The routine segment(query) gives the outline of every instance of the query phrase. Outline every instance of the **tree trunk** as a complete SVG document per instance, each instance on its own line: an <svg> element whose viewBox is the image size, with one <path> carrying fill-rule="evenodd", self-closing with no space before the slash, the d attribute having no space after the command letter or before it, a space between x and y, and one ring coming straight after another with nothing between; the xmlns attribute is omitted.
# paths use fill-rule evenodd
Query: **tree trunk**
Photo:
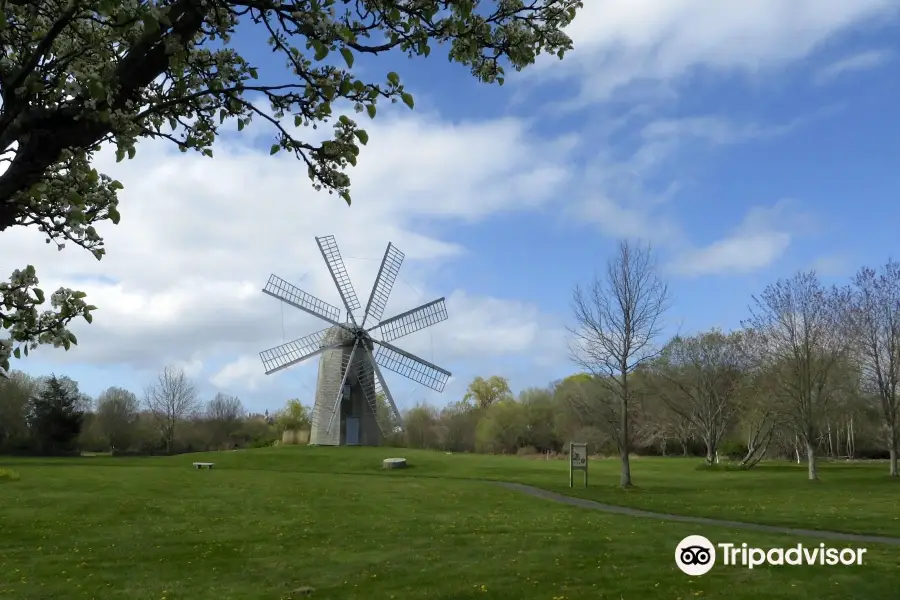
<svg viewBox="0 0 900 600"><path fill-rule="evenodd" d="M621 470L620 484L623 488L632 486L630 467L629 448L630 450L628 407L627 399L623 398L621 402L621 408L622 412L620 438Z"/></svg>
<svg viewBox="0 0 900 600"><path fill-rule="evenodd" d="M890 477L898 477L898 432L896 424L891 424L889 431L890 469Z"/></svg>
<svg viewBox="0 0 900 600"><path fill-rule="evenodd" d="M716 462L716 451L714 443L712 439L708 438L706 441L706 463L710 465L714 464Z"/></svg>
<svg viewBox="0 0 900 600"><path fill-rule="evenodd" d="M835 428L836 450L838 458L845 456L842 451L842 445L843 437L842 439L843 431L843 427L840 421Z"/></svg>
<svg viewBox="0 0 900 600"><path fill-rule="evenodd" d="M809 480L813 481L818 479L817 474L816 449L811 441L806 441L808 469L808 476Z"/></svg>
<svg viewBox="0 0 900 600"><path fill-rule="evenodd" d="M851 460L854 458L855 452L855 436L853 426L853 416L851 415L848 425L847 449L848 453L848 459Z"/></svg>

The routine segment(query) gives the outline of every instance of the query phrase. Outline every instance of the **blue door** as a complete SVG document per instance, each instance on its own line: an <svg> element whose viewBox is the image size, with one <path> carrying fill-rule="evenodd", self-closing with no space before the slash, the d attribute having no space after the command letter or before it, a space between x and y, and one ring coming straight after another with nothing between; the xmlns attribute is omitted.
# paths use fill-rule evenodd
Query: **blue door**
<svg viewBox="0 0 900 600"><path fill-rule="evenodd" d="M351 417L347 416L345 421L346 425L346 445L359 445L359 417Z"/></svg>

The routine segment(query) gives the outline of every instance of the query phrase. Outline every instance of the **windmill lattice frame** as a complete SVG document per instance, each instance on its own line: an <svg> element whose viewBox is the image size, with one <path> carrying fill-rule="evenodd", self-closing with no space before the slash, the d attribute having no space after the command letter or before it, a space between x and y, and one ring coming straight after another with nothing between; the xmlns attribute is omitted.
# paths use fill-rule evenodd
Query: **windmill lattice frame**
<svg viewBox="0 0 900 600"><path fill-rule="evenodd" d="M331 431L345 393L345 385L352 374L370 409L377 415L379 396L384 395L391 412L391 420L403 428L402 418L381 371L382 367L439 392L443 391L451 372L389 343L448 319L444 297L383 320L382 317L405 255L390 242L387 247L366 305L362 321L358 323L353 312L362 308L343 262L334 235L315 238L347 314L347 319L342 322L340 309L302 290L273 274L262 291L266 294L327 322L329 326L319 331L261 352L260 357L269 375L329 351L350 347L349 354L343 353L340 362L340 385L330 391L334 400L323 410L314 410L314 419L327 418L326 434ZM371 317L376 324L366 329L366 323ZM320 427L321 423L313 422L313 428ZM377 334L383 339L376 339L372 334Z"/></svg>

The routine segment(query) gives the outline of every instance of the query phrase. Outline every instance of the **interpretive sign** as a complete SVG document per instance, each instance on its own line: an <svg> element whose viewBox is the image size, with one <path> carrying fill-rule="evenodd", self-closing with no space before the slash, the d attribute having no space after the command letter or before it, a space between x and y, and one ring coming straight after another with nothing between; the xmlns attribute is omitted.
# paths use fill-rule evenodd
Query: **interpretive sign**
<svg viewBox="0 0 900 600"><path fill-rule="evenodd" d="M569 457L570 461L569 478L570 487L574 487L574 471L579 470L584 473L584 486L587 487L588 483L588 456L586 443L576 443L572 442L569 446Z"/></svg>

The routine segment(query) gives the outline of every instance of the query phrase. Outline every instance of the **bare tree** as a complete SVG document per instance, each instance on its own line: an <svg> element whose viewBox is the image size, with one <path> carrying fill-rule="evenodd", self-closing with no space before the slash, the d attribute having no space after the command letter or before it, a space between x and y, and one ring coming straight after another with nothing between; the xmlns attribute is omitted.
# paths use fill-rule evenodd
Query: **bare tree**
<svg viewBox="0 0 900 600"><path fill-rule="evenodd" d="M208 419L215 421L232 422L240 420L244 413L243 405L238 397L225 394L220 392L213 399L209 401L206 407L206 415Z"/></svg>
<svg viewBox="0 0 900 600"><path fill-rule="evenodd" d="M744 387L740 402L740 420L738 429L746 439L746 453L740 462L741 468L751 469L765 458L780 426L778 415L777 383L765 368L765 362L758 362L753 359L763 354L759 351L764 349L765 339L752 330L748 329L740 334L741 352L744 362Z"/></svg>
<svg viewBox="0 0 900 600"><path fill-rule="evenodd" d="M747 371L741 348L739 333L725 334L717 329L694 336L688 337L676 336L667 344L658 360L653 363L653 371L660 385L654 386L654 390L667 408L689 423L696 434L706 444L706 463L711 464L718 462L718 445L738 414L745 375Z"/></svg>
<svg viewBox="0 0 900 600"><path fill-rule="evenodd" d="M97 400L96 413L96 422L100 433L106 441L111 452L124 448L131 442L138 417L139 401L135 394L122 388L110 387L100 394Z"/></svg>
<svg viewBox="0 0 900 600"><path fill-rule="evenodd" d="M178 422L196 413L199 407L195 387L182 370L172 366L166 366L158 376L156 381L147 388L145 399L145 404L157 423L167 453L171 453Z"/></svg>
<svg viewBox="0 0 900 600"><path fill-rule="evenodd" d="M207 429L210 436L209 442L216 447L231 443L234 434L240 423L245 411L243 405L238 397L225 394L220 392L211 400L207 403L206 408Z"/></svg>
<svg viewBox="0 0 900 600"><path fill-rule="evenodd" d="M588 290L574 288L572 307L577 327L568 329L573 336L570 342L571 359L594 375L609 393L593 402L584 403L583 409L587 411L599 411L616 432L615 439L621 458L620 486L627 487L632 485L629 457L631 438L630 414L634 393L630 377L636 369L659 354L653 343L662 329L661 317L669 305L670 296L667 284L660 278L650 246L638 246L623 240L619 244L616 254L608 261L604 278L595 276ZM598 402L607 406L595 406Z"/></svg>
<svg viewBox="0 0 900 600"><path fill-rule="evenodd" d="M743 324L752 329L761 338L759 359L765 364L776 384L776 393L780 395L778 406L780 414L806 449L809 480L817 480L816 447L819 440L821 427L836 391L836 377L850 348L848 322L846 311L849 299L849 290L823 287L814 271L796 273L791 279L783 279L767 287L759 298L754 295L751 318Z"/></svg>
<svg viewBox="0 0 900 600"><path fill-rule="evenodd" d="M689 446L695 434L695 428L685 419L680 415L668 409L657 393L649 393L640 398L640 407L637 411L640 417L635 427L635 438L644 438L648 444L656 444L664 457L670 455L670 445L677 444L682 455L686 457L689 453Z"/></svg>
<svg viewBox="0 0 900 600"><path fill-rule="evenodd" d="M890 259L877 273L869 268L860 269L854 280L853 301L851 313L854 323L854 332L856 336L855 353L857 357L864 388L876 395L880 402L887 443L890 454L890 476L898 477L898 447L900 443L900 404L898 400L898 383L900 379L900 264Z"/></svg>

